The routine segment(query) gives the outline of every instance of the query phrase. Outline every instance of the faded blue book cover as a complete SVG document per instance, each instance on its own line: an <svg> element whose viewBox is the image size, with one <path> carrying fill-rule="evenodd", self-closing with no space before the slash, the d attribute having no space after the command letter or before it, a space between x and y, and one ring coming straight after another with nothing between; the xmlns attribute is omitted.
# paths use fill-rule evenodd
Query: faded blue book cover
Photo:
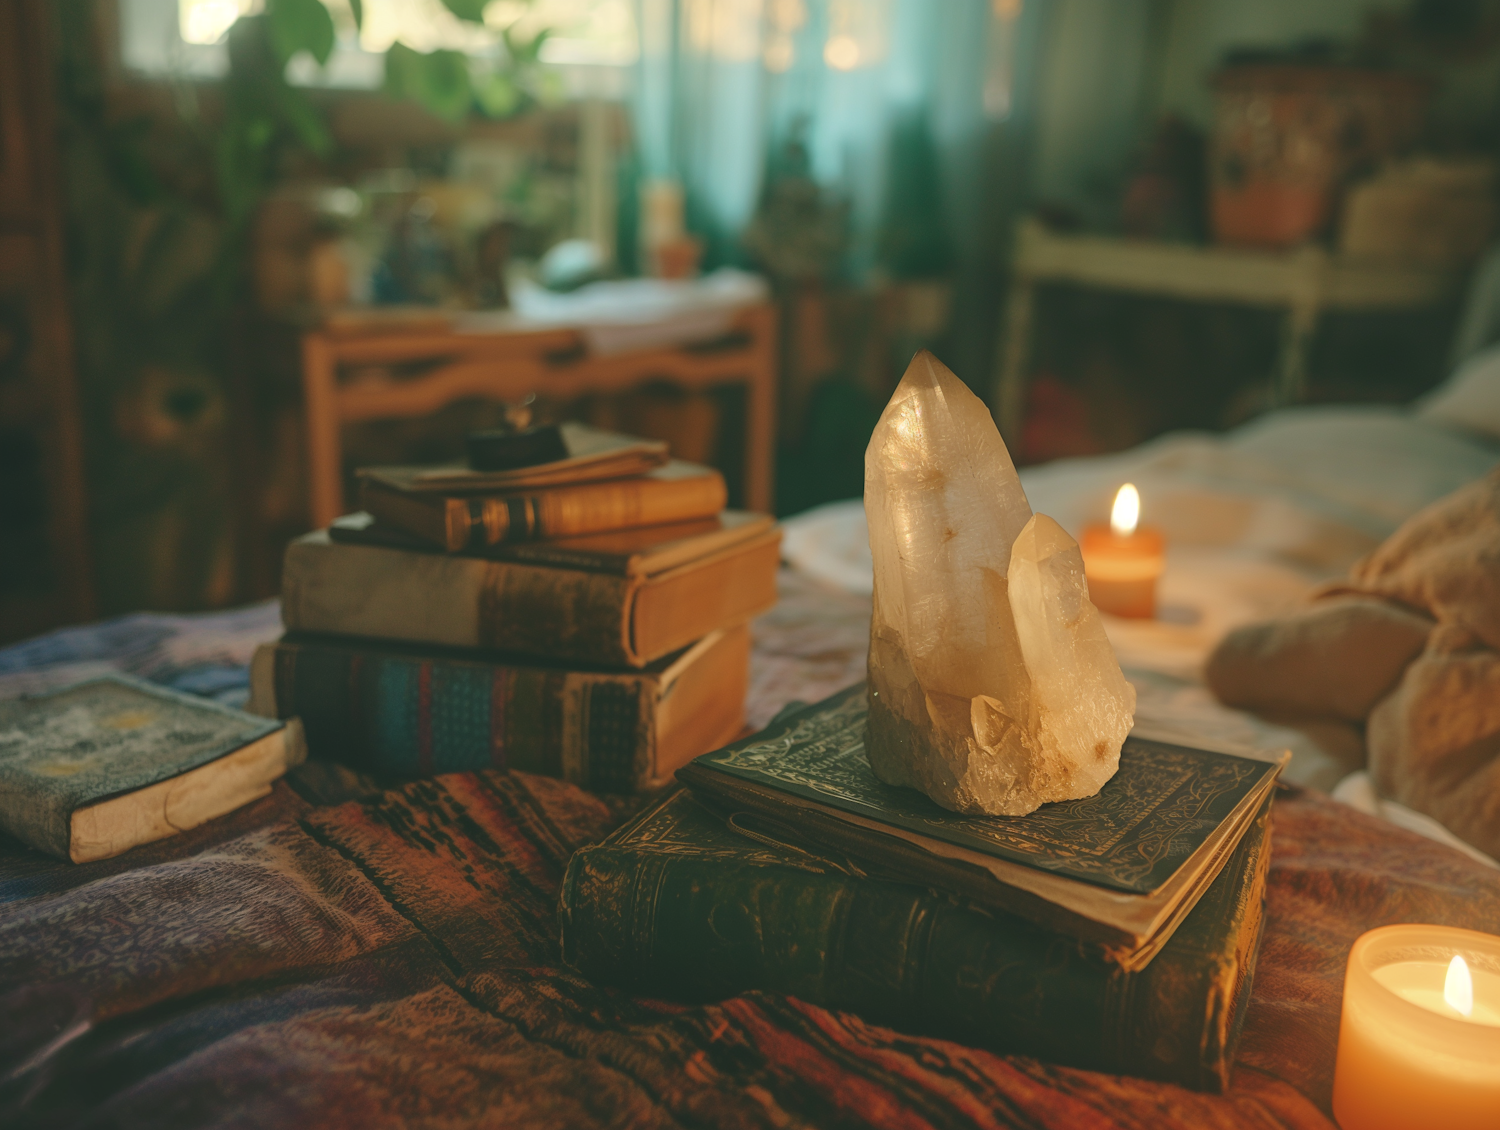
<svg viewBox="0 0 1500 1130"><path fill-rule="evenodd" d="M283 724L123 675L109 675L43 694L0 703L0 826L33 848L68 857L72 814L76 809L174 777L230 753L280 728Z"/></svg>

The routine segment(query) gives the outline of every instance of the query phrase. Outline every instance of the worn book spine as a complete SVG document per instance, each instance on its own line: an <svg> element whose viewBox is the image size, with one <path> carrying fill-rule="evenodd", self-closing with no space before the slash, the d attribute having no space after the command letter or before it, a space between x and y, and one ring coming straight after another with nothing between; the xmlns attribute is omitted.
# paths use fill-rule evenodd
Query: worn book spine
<svg viewBox="0 0 1500 1130"><path fill-rule="evenodd" d="M657 674L609 674L392 653L327 641L287 639L260 647L252 662L252 711L277 718L301 717L310 753L376 775L406 778L493 767L508 767L563 778L599 792L630 792L650 786L654 781L661 684Z"/></svg>
<svg viewBox="0 0 1500 1130"><path fill-rule="evenodd" d="M638 992L694 1001L716 1000L750 990L779 991L898 1028L1093 1070L1138 1076L1218 1093L1228 1082L1261 935L1270 820L1268 799L1228 864L1160 954L1144 969L1133 973L1084 955L1075 942L1013 918L980 912L926 889L867 878L853 866L776 847L702 850L702 837L682 826L653 828L643 844L619 833L572 856L561 895L564 957L590 979Z"/></svg>
<svg viewBox="0 0 1500 1130"><path fill-rule="evenodd" d="M724 480L718 472L706 470L700 474L672 477L644 476L496 497L443 497L395 490L367 480L361 489L361 505L378 520L452 552L473 550L504 543L571 537L622 529L661 525L713 517L723 509L728 499Z"/></svg>
<svg viewBox="0 0 1500 1130"><path fill-rule="evenodd" d="M354 636L453 647L482 648L580 664L640 668L718 630L747 621L774 604L779 533L773 531L649 577L333 542L324 531L294 540L287 548L282 577L282 618L289 631Z"/></svg>
<svg viewBox="0 0 1500 1130"><path fill-rule="evenodd" d="M634 650L630 636L632 601L642 579L588 571L362 546L333 545L305 537L289 544L283 570L282 615L288 630L341 634L453 646L486 648L602 665L641 666L648 661Z"/></svg>

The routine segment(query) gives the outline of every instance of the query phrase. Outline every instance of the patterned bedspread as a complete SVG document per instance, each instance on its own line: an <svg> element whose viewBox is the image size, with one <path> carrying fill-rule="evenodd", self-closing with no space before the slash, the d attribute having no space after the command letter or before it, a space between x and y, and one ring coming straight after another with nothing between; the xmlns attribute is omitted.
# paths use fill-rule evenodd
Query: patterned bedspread
<svg viewBox="0 0 1500 1130"><path fill-rule="evenodd" d="M747 1127L1306 1128L1332 1129L1328 1106L1345 953L1358 933L1383 923L1430 920L1500 933L1500 872L1311 793L1281 798L1276 806L1268 931L1233 1087L1224 1097L1064 1068L900 1033L777 995L751 994L701 1008L633 998L587 983L560 964L555 921L556 890L570 851L613 828L631 804L542 778L498 771L452 775L384 791L354 775L310 762L263 800L189 834L94 864L73 866L0 844L0 1124L8 1127L411 1126ZM848 637L858 612L794 590L761 631L753 710L777 696L811 698L859 673Z"/></svg>

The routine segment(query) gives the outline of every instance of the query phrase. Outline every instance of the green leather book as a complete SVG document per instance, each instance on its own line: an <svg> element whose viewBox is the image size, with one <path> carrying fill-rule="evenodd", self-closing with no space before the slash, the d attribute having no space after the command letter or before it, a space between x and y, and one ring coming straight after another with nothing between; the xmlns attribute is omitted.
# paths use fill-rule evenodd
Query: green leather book
<svg viewBox="0 0 1500 1130"><path fill-rule="evenodd" d="M1094 1070L1172 1082L1198 1090L1221 1091L1229 1078L1262 931L1271 801L1266 795L1219 875L1149 966L1133 972L1085 951L1074 941L1011 915L987 912L927 888L872 878L840 861L781 844L736 816L745 836L684 789L669 795L602 842L574 853L563 882L560 911L564 958L593 981L644 994L698 1003L755 990L780 992L902 1030Z"/></svg>
<svg viewBox="0 0 1500 1130"><path fill-rule="evenodd" d="M783 828L780 838L811 842L824 852L857 860L865 870L947 891L989 909L1023 917L1127 968L1142 968L1151 961L1222 868L1274 783L1281 764L1131 737L1123 744L1117 773L1092 797L1043 805L1026 816L968 816L943 809L916 790L887 785L872 774L864 749L867 710L864 684L856 684L820 703L782 714L762 732L690 762L676 776L717 807Z"/></svg>

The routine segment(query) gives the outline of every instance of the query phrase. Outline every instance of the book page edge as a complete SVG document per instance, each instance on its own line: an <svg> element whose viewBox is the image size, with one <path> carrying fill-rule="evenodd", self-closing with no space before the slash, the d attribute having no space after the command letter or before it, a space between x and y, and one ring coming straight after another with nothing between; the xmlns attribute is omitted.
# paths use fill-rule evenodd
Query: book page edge
<svg viewBox="0 0 1500 1130"><path fill-rule="evenodd" d="M75 864L114 857L131 848L189 830L268 794L274 781L306 757L300 723L290 723L239 749L169 779L75 810L70 817L69 857ZM145 826L127 819L131 813L145 815Z"/></svg>

